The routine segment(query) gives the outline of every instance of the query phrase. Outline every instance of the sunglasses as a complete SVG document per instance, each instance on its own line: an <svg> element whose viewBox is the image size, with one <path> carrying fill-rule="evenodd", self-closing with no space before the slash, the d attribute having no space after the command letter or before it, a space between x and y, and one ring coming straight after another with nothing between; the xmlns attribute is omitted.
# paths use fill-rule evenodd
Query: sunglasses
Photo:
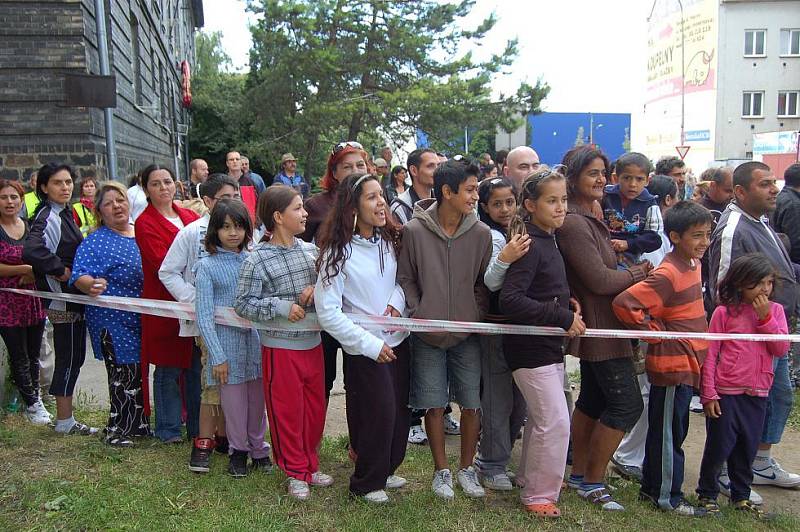
<svg viewBox="0 0 800 532"><path fill-rule="evenodd" d="M349 147L361 150L363 150L363 146L359 143L354 141L347 141L336 144L333 148L332 153L334 155L339 153L346 148Z"/></svg>

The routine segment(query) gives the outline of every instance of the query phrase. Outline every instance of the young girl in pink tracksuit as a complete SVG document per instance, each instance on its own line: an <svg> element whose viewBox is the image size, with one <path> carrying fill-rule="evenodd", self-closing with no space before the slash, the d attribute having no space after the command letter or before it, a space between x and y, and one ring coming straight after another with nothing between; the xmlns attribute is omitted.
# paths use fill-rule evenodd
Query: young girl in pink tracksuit
<svg viewBox="0 0 800 532"><path fill-rule="evenodd" d="M697 491L700 504L712 513L720 512L716 500L719 493L718 477L723 466L727 462L732 504L736 509L748 512L760 518L766 514L750 502L750 488L753 478L752 465L758 448L767 407L767 399L773 380L773 358L784 356L790 345L785 341L758 342L741 340L710 341L708 354L701 370L701 399L707 419L707 435ZM787 334L788 329L783 307L769 300L773 290L775 271L768 258L759 252L740 256L734 261L719 287L719 306L715 309L708 332L735 334Z"/></svg>

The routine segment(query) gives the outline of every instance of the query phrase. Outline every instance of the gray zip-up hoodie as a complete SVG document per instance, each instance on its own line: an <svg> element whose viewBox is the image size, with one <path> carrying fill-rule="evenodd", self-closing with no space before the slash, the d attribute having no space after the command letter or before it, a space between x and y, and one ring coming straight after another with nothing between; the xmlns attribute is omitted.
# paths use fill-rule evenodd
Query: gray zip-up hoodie
<svg viewBox="0 0 800 532"><path fill-rule="evenodd" d="M403 288L406 298L406 309L410 317L414 318L476 322L481 320L488 307L488 291L483 283L484 273L491 259L492 243L490 229L472 213L466 215L452 237L445 234L438 222L437 204L434 199L426 199L415 203L413 218L404 228L398 270L398 283ZM452 347L468 337L467 333L446 333L421 333L417 335L425 342L441 348Z"/></svg>

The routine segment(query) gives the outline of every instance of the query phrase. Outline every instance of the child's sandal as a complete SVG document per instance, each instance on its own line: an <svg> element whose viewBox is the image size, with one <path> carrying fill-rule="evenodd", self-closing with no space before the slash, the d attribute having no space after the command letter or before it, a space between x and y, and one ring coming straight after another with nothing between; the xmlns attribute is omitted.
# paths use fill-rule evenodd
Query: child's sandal
<svg viewBox="0 0 800 532"><path fill-rule="evenodd" d="M546 503L544 504L530 504L524 505L526 511L539 518L561 518L561 513L558 507L552 503Z"/></svg>

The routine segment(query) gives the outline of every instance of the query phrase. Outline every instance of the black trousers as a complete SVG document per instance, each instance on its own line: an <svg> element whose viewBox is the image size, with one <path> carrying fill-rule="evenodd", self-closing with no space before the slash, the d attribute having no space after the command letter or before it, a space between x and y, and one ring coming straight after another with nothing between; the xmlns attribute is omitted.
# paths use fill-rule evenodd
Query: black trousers
<svg viewBox="0 0 800 532"><path fill-rule="evenodd" d="M26 327L0 327L0 334L7 348L9 355L10 377L27 406L31 406L36 403L39 397L39 353L42 341L45 321Z"/></svg>
<svg viewBox="0 0 800 532"><path fill-rule="evenodd" d="M405 456L409 426L408 396L409 392L409 349L407 340L393 349L397 359L390 363L380 364L367 357L345 354L346 408L350 445L356 455L355 470L350 479L349 489L352 495L361 496L373 491L385 489L387 477L393 474L403 461Z"/></svg>
<svg viewBox="0 0 800 532"><path fill-rule="evenodd" d="M142 388L141 363L118 364L115 355L113 339L107 330L102 330L101 335L101 352L107 372L109 392L110 411L106 429L107 438L141 436L146 436L150 434L149 418L144 413L144 400Z"/></svg>
<svg viewBox="0 0 800 532"><path fill-rule="evenodd" d="M49 392L53 396L71 397L82 366L85 360L86 346L86 327L83 318L73 322L61 323L53 323L54 334L53 338L55 357L54 373Z"/></svg>
<svg viewBox="0 0 800 532"><path fill-rule="evenodd" d="M718 479L723 464L727 463L730 482L731 501L736 502L749 499L753 477L752 464L758 449L767 408L767 398L743 395L720 395L719 403L722 414L719 418L706 418L707 435L701 465L697 492L699 496L716 499L719 493Z"/></svg>
<svg viewBox="0 0 800 532"><path fill-rule="evenodd" d="M326 332L322 330L321 335L321 339L323 350L325 369L325 392L326 404L329 400L330 394L336 377L337 361L337 356L338 350L342 347L336 339ZM343 363L343 371L346 376L347 365ZM345 355L345 360L347 359L347 355Z"/></svg>

